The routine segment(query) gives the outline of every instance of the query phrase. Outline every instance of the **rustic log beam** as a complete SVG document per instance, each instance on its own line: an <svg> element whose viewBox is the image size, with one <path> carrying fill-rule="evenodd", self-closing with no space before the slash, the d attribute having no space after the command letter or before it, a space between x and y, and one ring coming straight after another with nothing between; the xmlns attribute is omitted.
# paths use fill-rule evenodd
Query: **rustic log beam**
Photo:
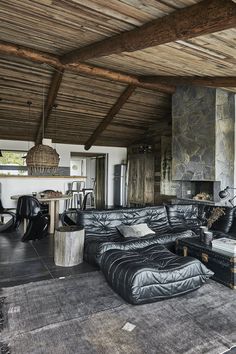
<svg viewBox="0 0 236 354"><path fill-rule="evenodd" d="M53 106L55 103L56 99L61 83L64 71L64 69L60 70L62 71L56 71L53 75L50 87L49 86L48 96L44 106L44 120L43 117L43 111L40 119L40 123L37 132L35 140L36 144L40 143L42 138L43 124L44 122L44 131L46 131L48 125L49 119Z"/></svg>
<svg viewBox="0 0 236 354"><path fill-rule="evenodd" d="M168 15L145 24L140 27L103 40L65 54L62 58L62 63L74 63L78 61L84 61L88 59L101 57L124 52L131 52L179 40L185 40L191 38L232 28L236 26L236 4L230 0L205 0L196 4L176 11Z"/></svg>
<svg viewBox="0 0 236 354"><path fill-rule="evenodd" d="M54 55L34 50L24 47L18 45L12 44L6 42L0 41L0 53L22 58L35 62L52 66L59 70L65 70L72 71L79 74L83 74L91 76L104 78L110 80L117 82L124 83L130 85L135 85L146 89L155 90L171 94L175 91L175 87L173 86L154 83L156 84L141 82L140 81L138 76L128 74L90 65L83 63L69 64L63 65L60 60L60 58Z"/></svg>
<svg viewBox="0 0 236 354"><path fill-rule="evenodd" d="M109 111L108 113L101 123L100 123L91 136L87 141L84 146L85 150L89 150L94 143L101 134L111 122L115 116L120 110L127 101L132 94L136 88L136 86L130 85L124 90L124 91Z"/></svg>
<svg viewBox="0 0 236 354"><path fill-rule="evenodd" d="M147 83L152 83L154 84L155 82L164 84L175 85L182 85L197 86L216 87L214 88L221 87L236 87L236 76L224 77L219 76L213 77L205 76L201 77L193 76L195 77L187 76L145 76L140 79L140 80Z"/></svg>
<svg viewBox="0 0 236 354"><path fill-rule="evenodd" d="M63 66L61 62L60 61L59 57L43 52L35 50L29 48L14 44L2 41L0 41L0 53L4 54L21 58L35 62L48 64L59 69L63 68Z"/></svg>

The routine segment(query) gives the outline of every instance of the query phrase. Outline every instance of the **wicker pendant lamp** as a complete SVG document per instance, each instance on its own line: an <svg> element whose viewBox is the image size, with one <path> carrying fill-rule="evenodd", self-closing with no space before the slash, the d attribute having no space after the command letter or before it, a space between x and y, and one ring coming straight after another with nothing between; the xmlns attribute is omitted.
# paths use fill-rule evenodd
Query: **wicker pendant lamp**
<svg viewBox="0 0 236 354"><path fill-rule="evenodd" d="M45 175L52 174L52 175L56 173L58 168L60 158L59 155L56 150L51 147L51 146L43 144L44 138L44 89L43 92L43 120L42 143L36 145L29 150L26 157L26 164L28 168L29 174L34 174Z"/></svg>

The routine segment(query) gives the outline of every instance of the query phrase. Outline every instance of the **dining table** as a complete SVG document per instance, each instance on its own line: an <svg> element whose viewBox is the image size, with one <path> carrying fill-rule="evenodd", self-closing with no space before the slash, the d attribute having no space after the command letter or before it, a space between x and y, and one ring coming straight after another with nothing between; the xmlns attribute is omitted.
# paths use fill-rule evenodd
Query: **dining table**
<svg viewBox="0 0 236 354"><path fill-rule="evenodd" d="M49 233L52 234L54 233L55 229L59 224L60 203L60 202L71 199L72 197L73 196L67 194L63 194L59 196L52 196L45 194L44 196L40 193L35 195L29 194L24 194L26 195L35 197L40 203L47 203L49 206L49 214L50 218L49 229ZM12 200L16 200L16 201L23 195L14 195L10 197ZM24 221L24 232L26 229L26 225L27 227L26 221Z"/></svg>

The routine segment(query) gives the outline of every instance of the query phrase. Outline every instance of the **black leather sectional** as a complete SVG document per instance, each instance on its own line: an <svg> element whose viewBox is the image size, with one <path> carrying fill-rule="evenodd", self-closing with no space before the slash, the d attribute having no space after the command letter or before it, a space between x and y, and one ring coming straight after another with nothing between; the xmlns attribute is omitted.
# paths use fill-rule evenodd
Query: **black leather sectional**
<svg viewBox="0 0 236 354"><path fill-rule="evenodd" d="M64 223L75 223L85 227L85 238L84 259L89 263L98 265L103 272L108 282L116 292L120 294L125 300L133 304L138 304L155 301L183 294L196 289L202 285L213 273L206 268L200 261L190 257L181 257L174 254L176 238L196 237L202 224L213 208L212 206L200 204L188 204L184 205L177 204L170 205L128 209L76 211L76 213L66 212L63 217ZM214 224L214 234L218 237L226 236L235 238L236 222L234 215L234 209L225 207L225 215ZM126 238L121 235L116 227L121 224L132 225L146 223L155 233L138 238L134 236Z"/></svg>

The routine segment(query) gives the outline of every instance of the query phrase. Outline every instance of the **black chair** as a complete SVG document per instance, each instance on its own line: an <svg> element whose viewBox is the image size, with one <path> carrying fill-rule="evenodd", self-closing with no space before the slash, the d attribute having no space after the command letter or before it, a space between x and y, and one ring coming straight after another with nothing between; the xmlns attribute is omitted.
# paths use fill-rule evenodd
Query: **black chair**
<svg viewBox="0 0 236 354"><path fill-rule="evenodd" d="M16 226L18 227L21 222L25 219L28 220L28 223L26 231L23 236L22 239L23 242L26 242L30 240L42 239L43 237L47 236L48 232L49 222L49 216L43 214L41 209L41 205L37 199L31 196L21 196L18 200L17 204L16 215Z"/></svg>
<svg viewBox="0 0 236 354"><path fill-rule="evenodd" d="M16 227L16 214L10 210L13 210L11 209L5 208L3 207L1 199L0 200L0 232L9 232L13 231ZM4 221L6 217L7 215L7 219L10 215L10 219L5 223Z"/></svg>
<svg viewBox="0 0 236 354"><path fill-rule="evenodd" d="M84 197L81 208L81 210L95 209L94 196L94 192L92 191L88 192L87 192ZM89 203L89 208L88 206Z"/></svg>

